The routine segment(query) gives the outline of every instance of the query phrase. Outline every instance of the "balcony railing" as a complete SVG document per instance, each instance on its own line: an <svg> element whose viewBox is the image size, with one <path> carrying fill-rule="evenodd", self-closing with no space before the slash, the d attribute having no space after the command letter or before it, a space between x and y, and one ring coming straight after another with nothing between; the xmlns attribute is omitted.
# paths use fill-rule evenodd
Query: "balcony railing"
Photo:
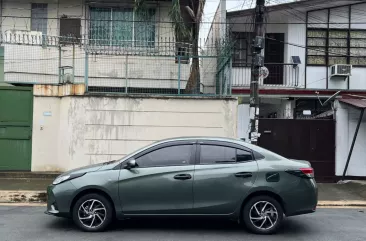
<svg viewBox="0 0 366 241"><path fill-rule="evenodd" d="M260 86L277 87L282 87L295 88L299 87L299 66L297 65L286 63L266 63L265 66L269 70L269 74L267 78L260 78ZM251 63L244 63L242 64L237 64L233 65L232 72L232 87L249 87L251 79Z"/></svg>

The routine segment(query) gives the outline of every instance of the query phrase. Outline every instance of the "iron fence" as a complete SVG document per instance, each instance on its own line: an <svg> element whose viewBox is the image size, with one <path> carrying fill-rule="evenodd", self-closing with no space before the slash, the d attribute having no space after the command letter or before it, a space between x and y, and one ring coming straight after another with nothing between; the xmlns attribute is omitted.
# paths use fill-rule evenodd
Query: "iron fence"
<svg viewBox="0 0 366 241"><path fill-rule="evenodd" d="M137 93L142 94L193 95L229 95L231 86L230 80L231 66L229 53L218 50L219 42L205 40L205 47L200 49L198 57L194 53L191 43L176 42L173 38L161 38L146 47L137 46L135 42L121 40L113 44L105 45L100 41L93 40L39 35L33 36L27 33L21 34L8 33L0 36L1 45L5 48L4 65L5 81L9 83L24 84L49 84L58 85L68 83L85 83L88 92L99 92L129 94Z"/></svg>

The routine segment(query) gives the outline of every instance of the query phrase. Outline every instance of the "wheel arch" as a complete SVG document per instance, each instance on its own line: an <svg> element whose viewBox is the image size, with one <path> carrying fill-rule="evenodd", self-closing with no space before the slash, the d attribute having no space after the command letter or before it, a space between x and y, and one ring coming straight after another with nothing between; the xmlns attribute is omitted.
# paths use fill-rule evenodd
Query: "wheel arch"
<svg viewBox="0 0 366 241"><path fill-rule="evenodd" d="M249 194L243 201L240 208L239 219L240 221L243 214L244 207L247 202L254 197L259 196L268 196L274 198L281 206L283 210L285 215L286 215L286 206L284 201L281 197L281 196L272 191L268 190L257 190L259 191L255 191Z"/></svg>
<svg viewBox="0 0 366 241"><path fill-rule="evenodd" d="M76 204L77 200L81 198L82 196L93 193L101 195L107 199L111 204L113 209L113 213L115 217L116 213L116 210L115 203L109 194L105 191L99 188L93 187L89 187L79 191L73 198L71 202L69 213L71 214L75 204Z"/></svg>

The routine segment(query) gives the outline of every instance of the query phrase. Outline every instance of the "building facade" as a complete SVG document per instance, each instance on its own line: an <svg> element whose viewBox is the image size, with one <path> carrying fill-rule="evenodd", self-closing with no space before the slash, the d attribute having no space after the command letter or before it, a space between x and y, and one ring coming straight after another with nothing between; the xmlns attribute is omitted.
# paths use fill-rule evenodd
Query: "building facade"
<svg viewBox="0 0 366 241"><path fill-rule="evenodd" d="M2 46L5 52L4 63L5 81L14 84L57 84L65 82L86 83L89 91L106 92L121 92L160 93L164 94L175 93L179 90L184 90L188 80L190 72L191 43L184 38L176 35L169 13L172 6L172 1L148 1L145 9L141 12L135 11L135 1L131 0L109 1L70 0L16 1L5 0L1 2L0 11L2 20L1 31ZM200 92L215 92L211 85L206 87L205 81L202 77ZM202 76L215 76L216 69L207 68L202 71ZM217 57L209 51L205 51L205 58L211 61ZM183 24L189 25L191 20L187 20L183 13Z"/></svg>

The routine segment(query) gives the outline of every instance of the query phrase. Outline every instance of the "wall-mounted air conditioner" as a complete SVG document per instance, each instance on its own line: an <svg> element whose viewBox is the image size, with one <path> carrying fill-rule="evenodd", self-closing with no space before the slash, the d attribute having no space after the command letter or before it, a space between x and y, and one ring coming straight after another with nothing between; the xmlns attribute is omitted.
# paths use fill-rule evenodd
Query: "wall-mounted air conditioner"
<svg viewBox="0 0 366 241"><path fill-rule="evenodd" d="M347 77L351 76L352 66L353 65L339 64L335 64L337 65L332 65L330 68L330 76L333 77Z"/></svg>

